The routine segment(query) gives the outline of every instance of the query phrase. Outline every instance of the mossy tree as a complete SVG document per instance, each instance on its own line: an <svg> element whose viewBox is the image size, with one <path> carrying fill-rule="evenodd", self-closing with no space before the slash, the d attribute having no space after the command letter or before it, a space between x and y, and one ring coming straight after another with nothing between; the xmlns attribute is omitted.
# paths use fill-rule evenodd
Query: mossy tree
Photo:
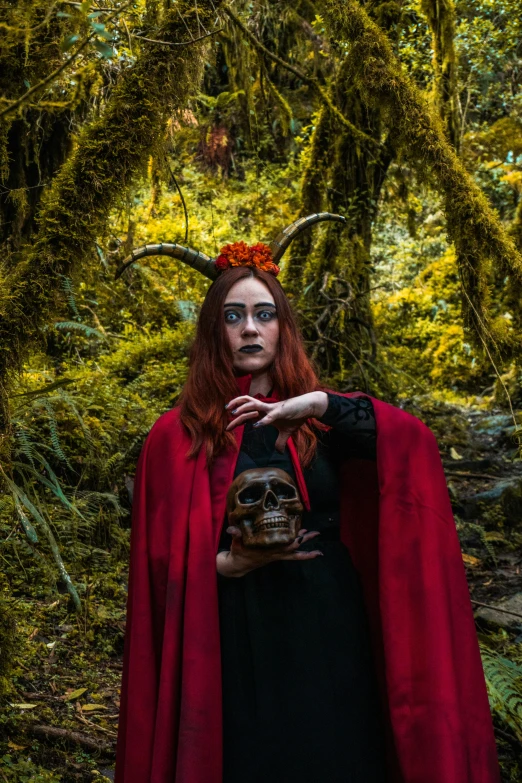
<svg viewBox="0 0 522 783"><path fill-rule="evenodd" d="M355 127L365 134L366 140L360 140L327 111L321 111L314 129L308 160L302 181L302 216L324 210L344 215L347 219L346 228L334 223L328 224L313 251L312 235L303 235L293 248L285 270L285 276L304 320L305 336L310 343L313 357L326 374L349 389L356 383L369 390L368 371L375 361L377 348L370 297L372 274L370 256L373 224L377 214L381 189L396 153L382 121L380 106L364 106L358 87L353 83L350 60L342 46L338 50L339 63L336 76L331 86L332 100ZM391 38L396 40L401 22L401 4L377 3L370 6L370 12Z"/></svg>
<svg viewBox="0 0 522 783"><path fill-rule="evenodd" d="M359 92L364 106L369 110L381 110L383 122L389 131L389 142L415 166L419 177L430 180L443 196L449 236L455 245L463 297L463 310L472 338L480 344L491 357L518 355L522 346L521 337L492 306L490 288L492 279L499 275L508 276L517 292L522 276L522 257L481 191L466 171L446 138L441 119L405 72L393 50L389 39L361 5L353 0L328 0L325 6L325 15L332 37L348 45L351 83Z"/></svg>
<svg viewBox="0 0 522 783"><path fill-rule="evenodd" d="M432 35L433 49L434 93L435 101L449 140L454 147L458 151L460 144L460 127L457 106L457 67L455 45L455 8L452 0L422 0L421 7L427 18Z"/></svg>
<svg viewBox="0 0 522 783"><path fill-rule="evenodd" d="M195 6L187 2L165 11L154 40L166 41L165 45L144 40L134 65L124 70L102 114L82 129L73 152L63 165L44 195L38 217L38 231L35 241L15 268L0 270L2 285L0 297L0 387L3 391L2 410L4 432L7 424L5 395L8 388L10 371L19 369L22 360L40 339L40 330L59 304L63 276L73 275L95 250L95 242L103 233L111 209L125 193L133 178L144 170L151 155L163 139L167 122L172 113L185 107L189 96L197 89L202 70L202 31L212 31L216 17L214 4L210 0Z"/></svg>

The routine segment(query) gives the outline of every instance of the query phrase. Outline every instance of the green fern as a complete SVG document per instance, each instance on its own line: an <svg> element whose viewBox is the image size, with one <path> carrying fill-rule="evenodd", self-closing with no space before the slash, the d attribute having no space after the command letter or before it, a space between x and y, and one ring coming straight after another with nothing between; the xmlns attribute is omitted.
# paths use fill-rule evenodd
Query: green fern
<svg viewBox="0 0 522 783"><path fill-rule="evenodd" d="M34 444L30 439L26 428L19 422L14 422L15 428L15 435L18 442L20 451L27 459L34 468L35 451Z"/></svg>
<svg viewBox="0 0 522 783"><path fill-rule="evenodd" d="M110 456L108 460L102 465L101 472L101 477L105 480L114 473L117 467L121 462L123 454L119 451L114 454Z"/></svg>
<svg viewBox="0 0 522 783"><path fill-rule="evenodd" d="M54 327L58 329L70 331L80 331L87 337L96 337L103 340L107 339L106 335L101 332L101 331L82 323L71 321L66 321L64 322L55 322Z"/></svg>
<svg viewBox="0 0 522 783"><path fill-rule="evenodd" d="M81 321L81 317L77 307L76 301L72 286L72 282L70 278L62 275L62 287L66 295L67 301L74 315Z"/></svg>
<svg viewBox="0 0 522 783"><path fill-rule="evenodd" d="M65 389L59 388L58 397L49 399L52 403L54 400L63 402L72 412L77 420L81 428L87 444L89 447L93 448L94 446L91 433L77 407L72 396Z"/></svg>
<svg viewBox="0 0 522 783"><path fill-rule="evenodd" d="M516 663L495 653L480 642L480 647L490 706L513 731L518 739L522 743L522 665Z"/></svg>
<svg viewBox="0 0 522 783"><path fill-rule="evenodd" d="M48 421L50 436L54 452L58 459L66 464L73 473L74 470L62 448L60 442L56 417L54 410L48 398L42 398L41 403L48 415Z"/></svg>
<svg viewBox="0 0 522 783"><path fill-rule="evenodd" d="M86 509L92 512L98 512L103 506L111 506L118 516L123 516L127 514L127 511L120 505L118 497L114 493L106 492L100 492L89 490L82 491L78 491L76 495L80 504L85 505Z"/></svg>

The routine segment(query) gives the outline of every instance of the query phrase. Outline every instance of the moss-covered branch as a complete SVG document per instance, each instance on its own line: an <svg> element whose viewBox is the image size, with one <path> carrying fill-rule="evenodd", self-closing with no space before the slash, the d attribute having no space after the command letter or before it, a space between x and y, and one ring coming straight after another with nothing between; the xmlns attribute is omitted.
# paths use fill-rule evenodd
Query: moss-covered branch
<svg viewBox="0 0 522 783"><path fill-rule="evenodd" d="M319 115L313 131L307 159L301 182L301 206L299 217L321 212L324 204L324 187L333 154L333 147L331 143L333 118L324 106ZM287 289L298 295L302 290L303 269L312 247L313 237L313 232L305 231L298 236L288 252L284 270L284 282Z"/></svg>
<svg viewBox="0 0 522 783"><path fill-rule="evenodd" d="M456 105L456 58L454 41L455 37L455 8L452 0L421 0L421 7L427 18L432 35L433 49L433 62L435 78L434 87L436 104L445 127L448 138L454 147L458 150L460 138Z"/></svg>
<svg viewBox="0 0 522 783"><path fill-rule="evenodd" d="M494 317L491 311L489 288L492 270L522 281L522 257L478 186L468 174L447 139L440 119L416 86L404 71L386 36L355 0L325 0L324 14L333 40L347 42L350 46L349 56L353 81L367 107L382 108L384 119L389 128L393 145L413 160L420 175L430 175L444 198L448 232L456 248L463 295L463 306L467 322L483 345L507 354L520 351L522 340L503 317Z"/></svg>
<svg viewBox="0 0 522 783"><path fill-rule="evenodd" d="M42 327L57 307L62 275L69 275L91 254L96 238L102 233L111 210L137 173L143 170L158 141L163 138L166 121L176 109L184 107L189 97L198 88L202 66L202 43L183 48L165 47L144 43L135 65L124 73L101 117L86 127L79 136L75 150L60 171L43 199L39 217L39 229L35 243L21 263L10 273L0 268L0 387L5 391L9 370L18 368L28 348L37 341ZM189 2L182 2L166 13L158 33L162 40L185 41L188 31L197 38L202 24L211 29L215 14L211 0L203 0L196 6Z"/></svg>

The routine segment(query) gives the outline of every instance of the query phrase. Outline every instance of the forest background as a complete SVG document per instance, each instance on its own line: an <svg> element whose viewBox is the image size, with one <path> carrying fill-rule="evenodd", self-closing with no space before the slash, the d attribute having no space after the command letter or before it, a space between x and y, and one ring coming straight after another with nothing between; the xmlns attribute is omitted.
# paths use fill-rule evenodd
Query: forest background
<svg viewBox="0 0 522 783"><path fill-rule="evenodd" d="M504 781L522 781L522 466L520 448L522 421L522 298L522 0L393 0L359 3L349 0L214 3L210 0L85 0L3 0L0 27L0 589L0 778L5 781L84 781L112 779L124 628L133 475L143 439L158 416L175 404L185 379L195 320L209 281L172 258L151 255L116 276L132 249L147 243L168 242L187 245L214 257L227 241L270 242L282 228L303 215L326 210L346 216L348 225L324 224L297 238L283 258L281 279L298 314L307 346L325 383L342 391L359 389L407 409L428 423L438 437L470 586Z"/></svg>

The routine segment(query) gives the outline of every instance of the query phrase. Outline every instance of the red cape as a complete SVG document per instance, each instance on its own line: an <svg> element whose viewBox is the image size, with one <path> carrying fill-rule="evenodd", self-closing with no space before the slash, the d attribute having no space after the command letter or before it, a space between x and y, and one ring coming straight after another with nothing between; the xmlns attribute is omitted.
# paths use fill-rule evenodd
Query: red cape
<svg viewBox="0 0 522 783"><path fill-rule="evenodd" d="M436 440L430 430L414 416L371 397L377 421L377 461L349 460L341 485L341 535L362 580L386 724L389 783L500 783L500 774L491 717L464 565ZM222 783L222 721L220 645L216 570L216 553L225 511L226 494L234 472L237 450L222 455L209 475L203 448L195 460L185 459L190 443L175 407L159 418L147 437L137 465L133 510L127 623L115 783ZM288 443L302 492L305 488L293 443ZM238 378L239 393L248 393L251 375ZM239 448L244 428L234 429Z"/></svg>

